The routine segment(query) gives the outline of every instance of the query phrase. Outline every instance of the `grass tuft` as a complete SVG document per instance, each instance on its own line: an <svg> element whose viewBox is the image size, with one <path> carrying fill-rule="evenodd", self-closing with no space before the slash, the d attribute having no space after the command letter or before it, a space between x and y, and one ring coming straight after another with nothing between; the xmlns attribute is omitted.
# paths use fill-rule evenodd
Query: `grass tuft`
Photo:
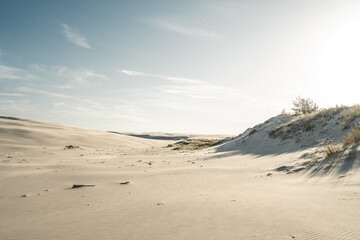
<svg viewBox="0 0 360 240"><path fill-rule="evenodd" d="M327 156L329 156L336 153L341 152L343 150L341 146L342 145L327 145L325 148L325 152Z"/></svg>
<svg viewBox="0 0 360 240"><path fill-rule="evenodd" d="M347 148L349 145L354 144L360 141L360 127L358 126L357 126L353 128L352 129L343 139L342 144L344 148Z"/></svg>
<svg viewBox="0 0 360 240"><path fill-rule="evenodd" d="M350 107L342 112L340 115L339 119L341 120L341 123L344 129L346 129L350 127L350 125L355 119L360 118L360 105L355 105L351 107Z"/></svg>
<svg viewBox="0 0 360 240"><path fill-rule="evenodd" d="M219 144L226 140L227 139L185 139L175 143L175 147L174 150L198 150L208 148Z"/></svg>

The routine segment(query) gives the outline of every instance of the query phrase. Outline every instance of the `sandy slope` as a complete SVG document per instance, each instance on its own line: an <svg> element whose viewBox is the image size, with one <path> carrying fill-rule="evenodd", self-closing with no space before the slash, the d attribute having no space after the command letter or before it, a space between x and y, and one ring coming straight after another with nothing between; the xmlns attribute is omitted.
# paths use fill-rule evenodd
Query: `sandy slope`
<svg viewBox="0 0 360 240"><path fill-rule="evenodd" d="M0 119L0 239L180 239L347 239L360 239L360 171L355 168L343 175L312 176L304 172L289 174L274 169L292 164L310 149L298 147L293 143L274 140L269 148L250 138L240 146L238 139L215 148L196 152L177 152L166 147L171 141L147 139L75 128L54 124L25 120ZM73 184L94 184L95 187L71 189ZM79 145L80 148L63 150L67 144ZM259 133L256 138L266 138ZM131 183L120 184L127 181Z"/></svg>

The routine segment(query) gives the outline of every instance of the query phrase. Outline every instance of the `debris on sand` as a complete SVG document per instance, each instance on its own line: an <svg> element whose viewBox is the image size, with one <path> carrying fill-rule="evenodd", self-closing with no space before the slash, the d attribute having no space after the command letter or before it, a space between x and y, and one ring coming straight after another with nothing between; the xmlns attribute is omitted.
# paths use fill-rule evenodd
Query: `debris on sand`
<svg viewBox="0 0 360 240"><path fill-rule="evenodd" d="M81 148L79 146L71 145L66 145L64 149L64 150L69 149Z"/></svg>
<svg viewBox="0 0 360 240"><path fill-rule="evenodd" d="M127 181L119 183L122 185L126 185L130 183L129 181Z"/></svg>
<svg viewBox="0 0 360 240"><path fill-rule="evenodd" d="M74 184L72 187L72 189L84 187L95 187L95 185L83 184Z"/></svg>

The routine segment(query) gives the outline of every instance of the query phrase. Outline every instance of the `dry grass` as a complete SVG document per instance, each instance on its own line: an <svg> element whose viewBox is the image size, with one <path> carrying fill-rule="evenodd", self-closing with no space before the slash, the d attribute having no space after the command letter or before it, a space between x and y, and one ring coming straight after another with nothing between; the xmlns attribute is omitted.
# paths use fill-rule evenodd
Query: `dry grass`
<svg viewBox="0 0 360 240"><path fill-rule="evenodd" d="M355 119L360 118L360 105L355 105L351 107L350 107L342 112L340 115L339 119L341 120L341 123L344 129L346 129L350 127L350 125Z"/></svg>
<svg viewBox="0 0 360 240"><path fill-rule="evenodd" d="M312 114L307 114L298 116L293 119L292 120L281 125L275 128L269 132L269 136L274 138L278 137L282 137L282 139L285 139L290 138L293 133L300 131L309 131L315 127L314 119L315 113L310 113Z"/></svg>
<svg viewBox="0 0 360 240"><path fill-rule="evenodd" d="M343 149L341 145L327 145L325 148L325 152L327 156L329 156L336 153L343 151Z"/></svg>
<svg viewBox="0 0 360 240"><path fill-rule="evenodd" d="M275 128L269 132L269 136L274 138L279 137L286 139L291 138L292 134L301 131L305 132L311 130L318 125L324 127L322 128L327 128L328 122L333 119L335 115L339 114L342 111L347 111L348 107L344 106L337 106L332 108L322 109L313 113L300 115L294 118L290 121L279 126ZM353 114L347 114L350 115L353 117Z"/></svg>
<svg viewBox="0 0 360 240"><path fill-rule="evenodd" d="M347 148L349 145L354 144L360 141L360 127L357 126L353 128L352 129L343 139L342 144L344 148Z"/></svg>
<svg viewBox="0 0 360 240"><path fill-rule="evenodd" d="M198 150L208 148L219 144L226 140L227 139L185 139L187 140L182 140L176 143L175 142L175 146L174 150Z"/></svg>
<svg viewBox="0 0 360 240"><path fill-rule="evenodd" d="M309 131L315 127L315 124L313 120L314 119L310 119L309 116L305 115L305 116L301 121L303 128L305 131Z"/></svg>

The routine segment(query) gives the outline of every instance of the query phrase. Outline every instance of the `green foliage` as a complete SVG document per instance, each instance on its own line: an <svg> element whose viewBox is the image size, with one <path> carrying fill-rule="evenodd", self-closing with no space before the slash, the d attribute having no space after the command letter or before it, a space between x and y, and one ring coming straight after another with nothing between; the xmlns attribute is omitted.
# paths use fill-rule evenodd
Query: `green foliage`
<svg viewBox="0 0 360 240"><path fill-rule="evenodd" d="M301 98L299 95L293 102L294 107L291 109L293 110L295 115L309 114L318 110L319 108L316 103L312 102L314 101L308 98Z"/></svg>

